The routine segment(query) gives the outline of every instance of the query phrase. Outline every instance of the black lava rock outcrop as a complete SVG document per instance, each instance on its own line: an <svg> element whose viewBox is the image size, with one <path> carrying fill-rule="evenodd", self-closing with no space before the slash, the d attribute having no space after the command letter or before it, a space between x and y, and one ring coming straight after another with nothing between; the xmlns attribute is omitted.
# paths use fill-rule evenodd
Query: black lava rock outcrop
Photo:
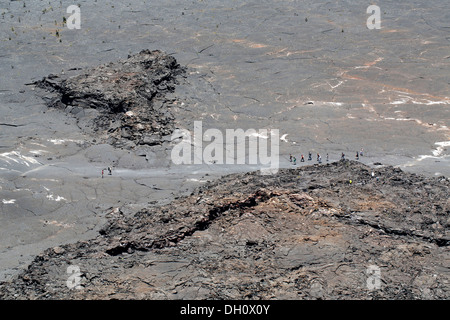
<svg viewBox="0 0 450 320"><path fill-rule="evenodd" d="M137 54L130 56L126 59L102 65L87 70L75 76L69 77L62 75L50 75L35 83L38 87L43 88L53 93L44 97L50 107L61 108L77 117L83 128L99 135L102 140L117 147L123 147L130 149L138 145L157 145L173 132L173 123L174 117L170 109L174 100L166 97L168 93L174 91L178 76L184 73L184 69L177 62L175 58L160 51L143 50Z"/></svg>
<svg viewBox="0 0 450 320"><path fill-rule="evenodd" d="M152 206L134 213L128 206L112 210L110 221L95 239L48 249L37 257L29 268L12 281L0 284L0 299L449 299L449 273L450 181L444 177L428 178L389 167L373 169L357 162L343 161L336 163L281 170L275 175L264 176L254 173L228 175L197 190L187 197L176 198L170 205ZM68 287L69 267L79 268L77 289ZM377 270L378 284L370 270Z"/></svg>

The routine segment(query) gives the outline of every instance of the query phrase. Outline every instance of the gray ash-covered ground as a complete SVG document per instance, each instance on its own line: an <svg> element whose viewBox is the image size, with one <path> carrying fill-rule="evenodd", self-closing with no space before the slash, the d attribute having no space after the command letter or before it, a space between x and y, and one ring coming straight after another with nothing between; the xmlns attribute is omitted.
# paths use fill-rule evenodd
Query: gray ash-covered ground
<svg viewBox="0 0 450 320"><path fill-rule="evenodd" d="M173 100L166 98L166 93L175 91L176 77L185 71L176 61L174 57L159 51L142 50L142 51L123 60L102 65L87 70L76 76L68 77L53 75L48 76L39 81L34 82L36 86L55 92L56 96L43 95L49 106L62 109L76 117L80 126L91 132L99 134L101 141L117 147L133 148L137 145L156 145L161 144L163 140L170 141L170 136L174 129L173 123L174 117L170 110Z"/></svg>
<svg viewBox="0 0 450 320"><path fill-rule="evenodd" d="M448 297L448 183L440 176L450 177L449 135L450 131L448 0L384 1L381 6L381 29L371 30L366 27L368 2L359 0L329 2L305 1L184 1L180 0L119 2L79 0L83 27L78 30L67 29L67 3L58 0L38 1L0 1L0 130L0 281L11 281L2 285L2 298L90 297L183 298L223 297L324 298L370 297L439 299ZM203 164L175 166L170 159L171 144L166 138L173 128L192 130L194 121L202 121L203 129L280 129L280 168L292 168L288 155L330 154L330 162L338 160L342 151L350 158L363 147L365 152L360 165L312 167L289 171L282 170L278 176L262 177L254 174L229 176L210 185L196 198L177 198L220 176L258 170L257 166ZM165 76L148 74L142 62L156 54L170 74L165 87L144 82ZM81 267L84 290L70 291L65 285L68 265ZM382 289L369 292L365 282L370 264L381 268ZM54 92L38 92L31 84L44 78ZM380 181L367 176L363 163L377 169ZM115 68L140 72L136 79L130 74L116 73ZM112 165L114 174L101 177L101 171ZM120 74L121 86L111 81ZM376 167L377 162L397 168ZM109 217L112 225L102 228ZM225 193L231 198L217 199ZM155 87L158 93L149 100ZM400 168L409 173L395 172Z"/></svg>
<svg viewBox="0 0 450 320"><path fill-rule="evenodd" d="M138 211L119 209L111 213L109 220L95 239L51 248L38 255L28 268L10 283L1 283L0 298L5 299L449 299L449 273L450 181L444 177L428 178L389 167L374 169L353 161L341 161L325 165L306 166L298 169L282 169L278 174L266 176L257 173L233 174L199 188L189 196L176 198L172 203L162 206L150 206ZM68 289L68 266L79 266L81 274L80 289ZM380 269L380 287L375 289L368 284L370 265Z"/></svg>

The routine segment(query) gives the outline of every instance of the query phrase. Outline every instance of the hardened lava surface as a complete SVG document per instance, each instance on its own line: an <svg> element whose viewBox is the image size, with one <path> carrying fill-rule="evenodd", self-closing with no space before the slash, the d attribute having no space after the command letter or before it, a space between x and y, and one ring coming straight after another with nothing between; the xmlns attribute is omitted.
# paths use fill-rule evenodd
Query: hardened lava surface
<svg viewBox="0 0 450 320"><path fill-rule="evenodd" d="M388 166L373 169L357 162L347 160L324 165L305 166L298 169L282 169L276 174L267 176L257 173L231 174L197 189L190 196L176 198L168 205L152 206L136 211L118 207L110 213L108 222L94 239L51 248L38 255L27 269L11 281L0 284L1 299L448 299L449 274L448 269L450 210L449 192L450 182L445 177L429 178ZM78 289L70 289L68 269L71 265L79 268ZM369 270L379 270L379 287Z"/></svg>

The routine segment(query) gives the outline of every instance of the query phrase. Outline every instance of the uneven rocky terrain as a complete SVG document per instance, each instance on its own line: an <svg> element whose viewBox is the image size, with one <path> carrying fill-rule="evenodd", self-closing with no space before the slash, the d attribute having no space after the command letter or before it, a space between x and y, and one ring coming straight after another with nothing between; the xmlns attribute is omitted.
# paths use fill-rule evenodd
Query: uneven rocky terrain
<svg viewBox="0 0 450 320"><path fill-rule="evenodd" d="M156 298L171 299L194 298L324 298L448 299L448 179L450 175L449 18L449 0L382 1L380 30L367 28L368 2L360 0L326 1L196 0L135 1L79 0L81 29L67 29L68 3L61 1L0 1L0 266L1 298L77 298ZM258 176L258 166L213 164L175 165L170 158L170 134L178 129L192 130L194 121L202 121L203 129L280 129L280 172L273 176ZM311 162L291 164L289 154L297 156L310 152L330 155L329 165L311 166ZM381 289L371 290L368 285L370 265L380 268ZM67 267L80 267L82 289L69 289L67 280L73 278ZM335 162L343 151L350 160L361 147L365 152L358 162ZM108 166L113 168L112 175L100 175Z"/></svg>
<svg viewBox="0 0 450 320"><path fill-rule="evenodd" d="M170 136L174 130L173 121L174 117L170 110L173 100L166 99L165 93L174 91L177 76L184 72L180 66L173 57L159 51L142 50L142 51L121 61L115 62L89 69L76 76L61 79L58 75L51 75L32 83L39 87L47 89L55 93L56 97L43 96L49 107L59 108L75 116L78 120L78 125L89 132L99 134L101 142L120 147L131 149L138 145L158 145L162 143L164 136L166 141L170 141Z"/></svg>
<svg viewBox="0 0 450 320"><path fill-rule="evenodd" d="M189 196L176 198L170 205L148 207L138 211L116 208L109 214L109 221L94 239L51 248L38 255L29 267L12 282L0 285L0 298L15 299L449 299L450 181L444 177L428 178L387 166L374 169L357 162L347 160L324 165L305 166L297 169L282 169L277 175L265 176L255 173L233 174L199 188ZM80 271L79 288L68 289L67 281L71 275L67 273L69 266L77 266ZM380 268L380 287L375 289L368 284L370 265Z"/></svg>

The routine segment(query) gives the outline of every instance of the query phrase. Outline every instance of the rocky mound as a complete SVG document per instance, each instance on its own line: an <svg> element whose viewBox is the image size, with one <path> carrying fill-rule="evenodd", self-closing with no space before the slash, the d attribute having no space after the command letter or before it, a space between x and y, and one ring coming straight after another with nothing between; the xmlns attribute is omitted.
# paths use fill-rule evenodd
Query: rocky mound
<svg viewBox="0 0 450 320"><path fill-rule="evenodd" d="M5 299L449 299L448 253L450 217L449 180L443 177L429 178L407 173L392 167L371 168L356 162L343 161L335 163L280 170L277 175L263 176L257 173L233 174L206 185L187 197L177 198L169 205L155 206L135 212L125 207L112 209L109 222L95 239L49 249L38 256L25 272L12 281L0 284L0 298Z"/></svg>
<svg viewBox="0 0 450 320"><path fill-rule="evenodd" d="M64 75L50 75L34 83L39 87L51 91L53 95L45 97L49 106L62 109L71 114L75 115L83 128L97 134L101 140L117 147L133 148L137 145L154 145L161 144L165 137L171 134L173 130L173 116L170 110L174 100L166 97L168 93L174 90L178 76L184 73L184 69L177 62L175 58L160 51L143 50L137 54L130 56L126 59L98 66L71 77Z"/></svg>

